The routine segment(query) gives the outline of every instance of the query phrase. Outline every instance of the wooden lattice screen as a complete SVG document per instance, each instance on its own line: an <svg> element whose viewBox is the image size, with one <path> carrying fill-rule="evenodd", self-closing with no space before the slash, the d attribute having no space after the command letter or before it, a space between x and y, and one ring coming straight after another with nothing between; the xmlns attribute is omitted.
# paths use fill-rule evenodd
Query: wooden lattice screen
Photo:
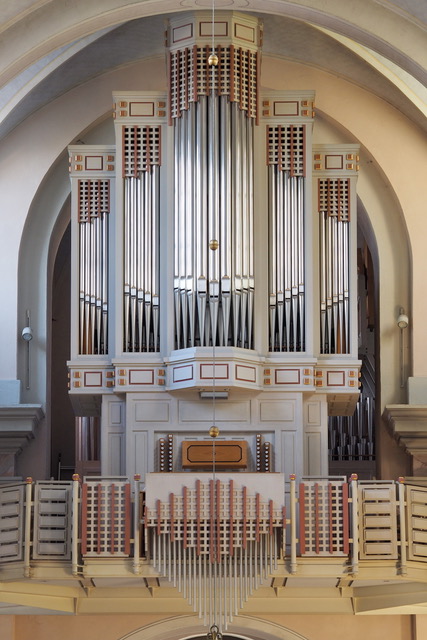
<svg viewBox="0 0 427 640"><path fill-rule="evenodd" d="M299 501L300 527L300 550L301 556L337 556L348 555L349 549L348 485L343 478L336 480L305 480L300 485Z"/></svg>
<svg viewBox="0 0 427 640"><path fill-rule="evenodd" d="M100 478L92 481L83 482L82 489L82 555L89 557L114 556L130 556L131 506L131 492L129 482L121 480L109 480Z"/></svg>

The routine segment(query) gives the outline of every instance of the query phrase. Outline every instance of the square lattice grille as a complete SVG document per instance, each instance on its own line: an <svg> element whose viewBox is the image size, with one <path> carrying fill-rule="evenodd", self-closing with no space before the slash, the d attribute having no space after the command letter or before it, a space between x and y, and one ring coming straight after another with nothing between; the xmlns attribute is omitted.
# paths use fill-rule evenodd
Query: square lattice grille
<svg viewBox="0 0 427 640"><path fill-rule="evenodd" d="M350 179L319 179L319 192L318 196L319 202L319 212L323 212L332 217L337 217L339 221L345 222L350 220Z"/></svg>

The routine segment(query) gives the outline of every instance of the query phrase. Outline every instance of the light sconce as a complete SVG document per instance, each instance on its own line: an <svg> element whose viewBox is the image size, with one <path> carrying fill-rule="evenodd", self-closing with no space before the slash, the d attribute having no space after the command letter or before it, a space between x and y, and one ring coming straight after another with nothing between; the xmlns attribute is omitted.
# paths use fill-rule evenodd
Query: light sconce
<svg viewBox="0 0 427 640"><path fill-rule="evenodd" d="M401 306L397 320L397 325L400 330L400 386L402 389L405 385L404 367L405 363L404 352L404 330L409 326L409 320L408 316L404 312L404 310Z"/></svg>
<svg viewBox="0 0 427 640"><path fill-rule="evenodd" d="M400 312L400 314L397 320L397 324L400 329L402 330L407 328L409 323L409 319L407 315L403 313L403 309L401 307Z"/></svg>
<svg viewBox="0 0 427 640"><path fill-rule="evenodd" d="M33 334L32 330L30 326L26 326L22 331L22 334L21 334L24 341L28 342L32 340L33 338Z"/></svg>
<svg viewBox="0 0 427 640"><path fill-rule="evenodd" d="M21 333L22 338L25 342L27 346L26 353L26 390L30 389L30 343L33 338L33 333L30 322L30 313L28 309L26 312L26 325L23 329Z"/></svg>

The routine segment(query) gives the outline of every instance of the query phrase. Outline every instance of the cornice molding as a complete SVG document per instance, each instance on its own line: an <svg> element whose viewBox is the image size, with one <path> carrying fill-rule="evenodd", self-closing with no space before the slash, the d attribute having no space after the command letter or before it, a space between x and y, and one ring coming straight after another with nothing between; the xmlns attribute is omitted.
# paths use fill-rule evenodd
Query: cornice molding
<svg viewBox="0 0 427 640"><path fill-rule="evenodd" d="M427 455L427 405L389 405L385 407L384 417L387 422L391 432L399 443L414 456Z"/></svg>
<svg viewBox="0 0 427 640"><path fill-rule="evenodd" d="M0 452L17 454L25 447L29 440L35 438L35 431L39 423L44 417L44 413L41 405L31 404L0 406Z"/></svg>

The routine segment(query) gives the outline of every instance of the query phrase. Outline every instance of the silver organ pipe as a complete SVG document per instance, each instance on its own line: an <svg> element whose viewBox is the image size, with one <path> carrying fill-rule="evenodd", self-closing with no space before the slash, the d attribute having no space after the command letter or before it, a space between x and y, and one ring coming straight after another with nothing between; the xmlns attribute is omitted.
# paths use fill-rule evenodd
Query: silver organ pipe
<svg viewBox="0 0 427 640"><path fill-rule="evenodd" d="M214 345L253 348L253 133L256 111L258 53L231 46L216 46L219 64L216 70L208 66L209 49L196 45L192 48L170 52L171 118L174 127L175 209L175 264L174 287L175 311L175 343L177 348ZM219 244L216 250L208 250L212 240Z"/></svg>
<svg viewBox="0 0 427 640"><path fill-rule="evenodd" d="M349 255L350 245L350 178L326 178L318 180L319 234L320 268L320 329L321 353L328 354L350 354L350 310L349 273L350 259Z"/></svg>
<svg viewBox="0 0 427 640"><path fill-rule="evenodd" d="M261 586L275 568L285 543L281 539L284 534L283 508L273 499L263 500L255 489L244 486L236 486L236 480L223 481L210 479L202 480L198 479L189 487L175 483L176 493L169 493L167 500L155 499L151 487L147 489L146 525L149 531L152 562L155 568L165 577L176 585L202 620L209 626L216 622L224 631L255 589Z"/></svg>
<svg viewBox="0 0 427 640"><path fill-rule="evenodd" d="M159 223L160 201L160 162L161 126L126 125L122 127L124 198L124 244L123 248L124 270L124 281L123 285L124 303L123 312L124 316L123 347L125 352L159 352Z"/></svg>
<svg viewBox="0 0 427 640"><path fill-rule="evenodd" d="M108 353L108 327L107 323L108 309L108 233L110 205L110 179L78 179L79 263L79 354L99 355Z"/></svg>
<svg viewBox="0 0 427 640"><path fill-rule="evenodd" d="M305 304L306 287L305 282L305 186L306 124L285 124L283 125L269 125L267 129L268 194L269 208L269 300L270 350L282 352L305 352L305 335L306 331Z"/></svg>

